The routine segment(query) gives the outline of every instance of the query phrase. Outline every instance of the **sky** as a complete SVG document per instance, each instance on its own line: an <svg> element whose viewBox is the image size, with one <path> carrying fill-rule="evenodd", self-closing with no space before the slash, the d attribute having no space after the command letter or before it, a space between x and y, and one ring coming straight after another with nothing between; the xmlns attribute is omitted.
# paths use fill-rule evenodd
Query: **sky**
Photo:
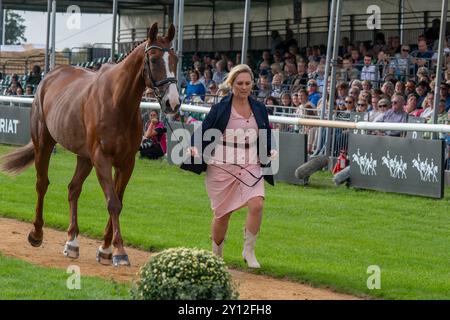
<svg viewBox="0 0 450 320"><path fill-rule="evenodd" d="M72 18L70 14L57 13L56 18L56 48L58 52L66 47L70 48L79 47L85 43L111 43L112 31L112 14L82 14L79 18L79 30L77 20ZM46 39L46 28L47 18L46 13L23 11L14 11L22 16L25 20L26 29L25 34L28 43L45 45Z"/></svg>

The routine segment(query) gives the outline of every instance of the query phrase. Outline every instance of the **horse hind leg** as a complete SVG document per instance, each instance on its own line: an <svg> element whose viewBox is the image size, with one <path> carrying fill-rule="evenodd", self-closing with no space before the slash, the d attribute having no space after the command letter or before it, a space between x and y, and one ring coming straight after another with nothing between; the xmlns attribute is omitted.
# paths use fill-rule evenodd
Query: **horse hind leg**
<svg viewBox="0 0 450 320"><path fill-rule="evenodd" d="M68 198L70 209L70 224L67 233L67 240L64 247L63 254L70 258L79 258L79 243L77 239L79 232L77 217L77 205L80 194L81 194L82 186L85 180L90 173L93 166L90 159L77 156L77 163L74 175L68 187Z"/></svg>
<svg viewBox="0 0 450 320"><path fill-rule="evenodd" d="M33 141L35 148L35 164L37 180L36 183L36 189L38 197L35 212L35 217L33 221L34 228L29 232L28 239L29 243L34 247L38 247L42 244L43 238L43 230L42 228L44 223L43 218L43 206L44 198L48 188L49 183L48 176L48 170L51 153L56 142L53 139L50 135L46 127L42 126L38 137L36 137Z"/></svg>

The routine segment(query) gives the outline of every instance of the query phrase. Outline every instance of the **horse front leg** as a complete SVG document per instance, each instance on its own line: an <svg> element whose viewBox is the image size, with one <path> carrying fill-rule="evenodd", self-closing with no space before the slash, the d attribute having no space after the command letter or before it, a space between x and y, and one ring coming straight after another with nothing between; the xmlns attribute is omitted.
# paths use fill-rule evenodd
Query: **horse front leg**
<svg viewBox="0 0 450 320"><path fill-rule="evenodd" d="M113 233L112 242L114 249L100 247L97 256L97 261L102 262L99 258L108 260L109 255L112 253L112 261L114 266L128 266L130 265L128 257L124 249L120 229L119 217L122 207L121 202L114 187L112 176L112 161L111 157L106 157L98 148L94 155L94 165L99 182L104 193L111 222Z"/></svg>
<svg viewBox="0 0 450 320"><path fill-rule="evenodd" d="M119 168L116 168L115 173L114 180L116 193L122 205L123 205L123 196L127 185L129 181L133 171L135 164L135 157L133 156L126 161L125 160L125 165ZM110 247L113 239L113 231L112 220L110 216L104 232L104 242L102 248L106 249Z"/></svg>

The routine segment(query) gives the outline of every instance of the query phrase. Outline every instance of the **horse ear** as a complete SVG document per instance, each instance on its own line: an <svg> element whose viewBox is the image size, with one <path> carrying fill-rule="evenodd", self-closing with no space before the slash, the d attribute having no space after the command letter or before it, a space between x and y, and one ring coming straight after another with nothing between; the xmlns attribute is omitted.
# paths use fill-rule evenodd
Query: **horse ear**
<svg viewBox="0 0 450 320"><path fill-rule="evenodd" d="M148 39L151 41L149 42L153 42L157 39L158 31L158 27L156 21L151 27L148 33Z"/></svg>
<svg viewBox="0 0 450 320"><path fill-rule="evenodd" d="M174 38L175 34L175 28L173 24L172 23L169 27L168 32L166 38L169 41L167 42L171 42Z"/></svg>

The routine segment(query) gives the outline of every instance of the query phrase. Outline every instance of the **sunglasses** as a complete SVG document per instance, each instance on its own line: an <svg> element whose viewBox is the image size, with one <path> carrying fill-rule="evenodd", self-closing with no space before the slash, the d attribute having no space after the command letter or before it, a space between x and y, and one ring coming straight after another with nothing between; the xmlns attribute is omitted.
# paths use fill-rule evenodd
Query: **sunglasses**
<svg viewBox="0 0 450 320"><path fill-rule="evenodd" d="M392 104L398 104L400 102L396 101L392 101Z"/></svg>
<svg viewBox="0 0 450 320"><path fill-rule="evenodd" d="M384 104L383 105L379 105L380 108L387 108L388 106Z"/></svg>
<svg viewBox="0 0 450 320"><path fill-rule="evenodd" d="M411 50L407 49L402 49L403 52L409 52Z"/></svg>
<svg viewBox="0 0 450 320"><path fill-rule="evenodd" d="M348 104L354 102L352 101L346 101L344 102Z"/></svg>
<svg viewBox="0 0 450 320"><path fill-rule="evenodd" d="M358 103L357 106L366 106L366 104L364 104Z"/></svg>

